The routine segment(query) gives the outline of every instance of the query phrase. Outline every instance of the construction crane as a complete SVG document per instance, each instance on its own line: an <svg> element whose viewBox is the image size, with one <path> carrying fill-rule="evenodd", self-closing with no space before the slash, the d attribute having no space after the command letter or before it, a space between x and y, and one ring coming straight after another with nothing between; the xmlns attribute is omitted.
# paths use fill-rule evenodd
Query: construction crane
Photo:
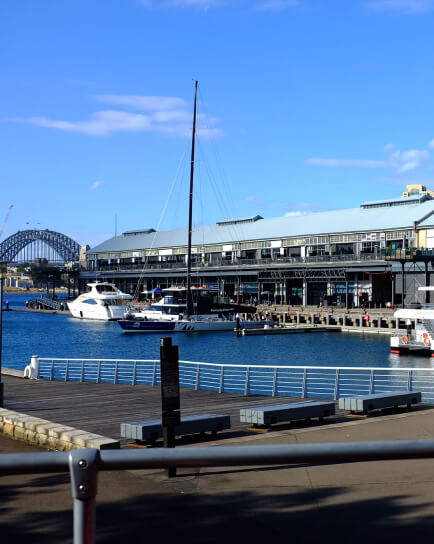
<svg viewBox="0 0 434 544"><path fill-rule="evenodd" d="M9 207L4 220L2 226L0 230L0 239L2 235L12 209L14 206L12 203Z"/></svg>

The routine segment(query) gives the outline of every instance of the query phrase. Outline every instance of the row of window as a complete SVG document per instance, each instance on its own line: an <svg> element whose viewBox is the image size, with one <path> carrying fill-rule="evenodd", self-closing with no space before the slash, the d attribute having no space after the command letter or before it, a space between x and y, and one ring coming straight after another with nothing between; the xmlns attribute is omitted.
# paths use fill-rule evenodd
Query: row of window
<svg viewBox="0 0 434 544"><path fill-rule="evenodd" d="M384 247L394 241L404 240L411 241L412 231L401 230L399 231L394 231L332 235L291 238L274 241L281 244L282 248L286 248L322 246L342 246L348 244L362 243L362 247L361 251L365 253L372 243ZM186 255L187 251L187 247L178 247L171 250L164 250L171 253L168 255L160 255L160 249L149 249L131 252L115 253L88 254L88 260L105 260L113 262L129 259L133 262L139 262L144 259L150 259L153 257L159 257L163 259L175 256L182 259ZM272 250L272 241L268 240L266 241L253 241L229 244L227 246L228 251L224 251L225 246L221 245L205 246L197 246L192 249L192 253L196 255L229 254L234 251L240 254L263 249Z"/></svg>

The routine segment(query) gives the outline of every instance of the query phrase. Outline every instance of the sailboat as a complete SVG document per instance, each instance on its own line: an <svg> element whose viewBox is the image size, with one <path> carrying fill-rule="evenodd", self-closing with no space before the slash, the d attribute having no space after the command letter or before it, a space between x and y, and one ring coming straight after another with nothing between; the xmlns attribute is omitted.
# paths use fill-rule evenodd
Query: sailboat
<svg viewBox="0 0 434 544"><path fill-rule="evenodd" d="M205 287L193 287L191 282L193 203L194 171L197 109L197 94L198 84L196 80L195 87L190 174L187 267L186 287L174 287L163 290L163 296L161 300L140 312L133 312L118 322L124 332L134 333L141 332L193 332L232 331L236 329L263 327L271 322L250 317L255 310L251 307L234 304L228 304L214 303L212 296Z"/></svg>

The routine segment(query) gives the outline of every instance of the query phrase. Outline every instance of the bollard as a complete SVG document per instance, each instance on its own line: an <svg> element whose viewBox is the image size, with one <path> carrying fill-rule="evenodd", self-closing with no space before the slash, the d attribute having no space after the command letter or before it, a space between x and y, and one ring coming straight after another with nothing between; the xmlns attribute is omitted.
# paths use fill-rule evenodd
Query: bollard
<svg viewBox="0 0 434 544"><path fill-rule="evenodd" d="M38 355L33 355L31 358L31 363L25 367L24 372L24 377L27 378L33 379L37 379L39 378L40 366L40 360Z"/></svg>

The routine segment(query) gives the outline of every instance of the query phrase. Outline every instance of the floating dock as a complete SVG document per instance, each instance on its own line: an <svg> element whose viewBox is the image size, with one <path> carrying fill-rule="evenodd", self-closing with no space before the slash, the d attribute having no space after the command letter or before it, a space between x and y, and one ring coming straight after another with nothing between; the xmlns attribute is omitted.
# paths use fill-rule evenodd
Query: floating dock
<svg viewBox="0 0 434 544"><path fill-rule="evenodd" d="M235 334L238 336L269 335L282 334L300 333L321 332L339 332L341 328L335 327L326 327L310 325L303 325L301 326L279 326L273 327L235 330Z"/></svg>

